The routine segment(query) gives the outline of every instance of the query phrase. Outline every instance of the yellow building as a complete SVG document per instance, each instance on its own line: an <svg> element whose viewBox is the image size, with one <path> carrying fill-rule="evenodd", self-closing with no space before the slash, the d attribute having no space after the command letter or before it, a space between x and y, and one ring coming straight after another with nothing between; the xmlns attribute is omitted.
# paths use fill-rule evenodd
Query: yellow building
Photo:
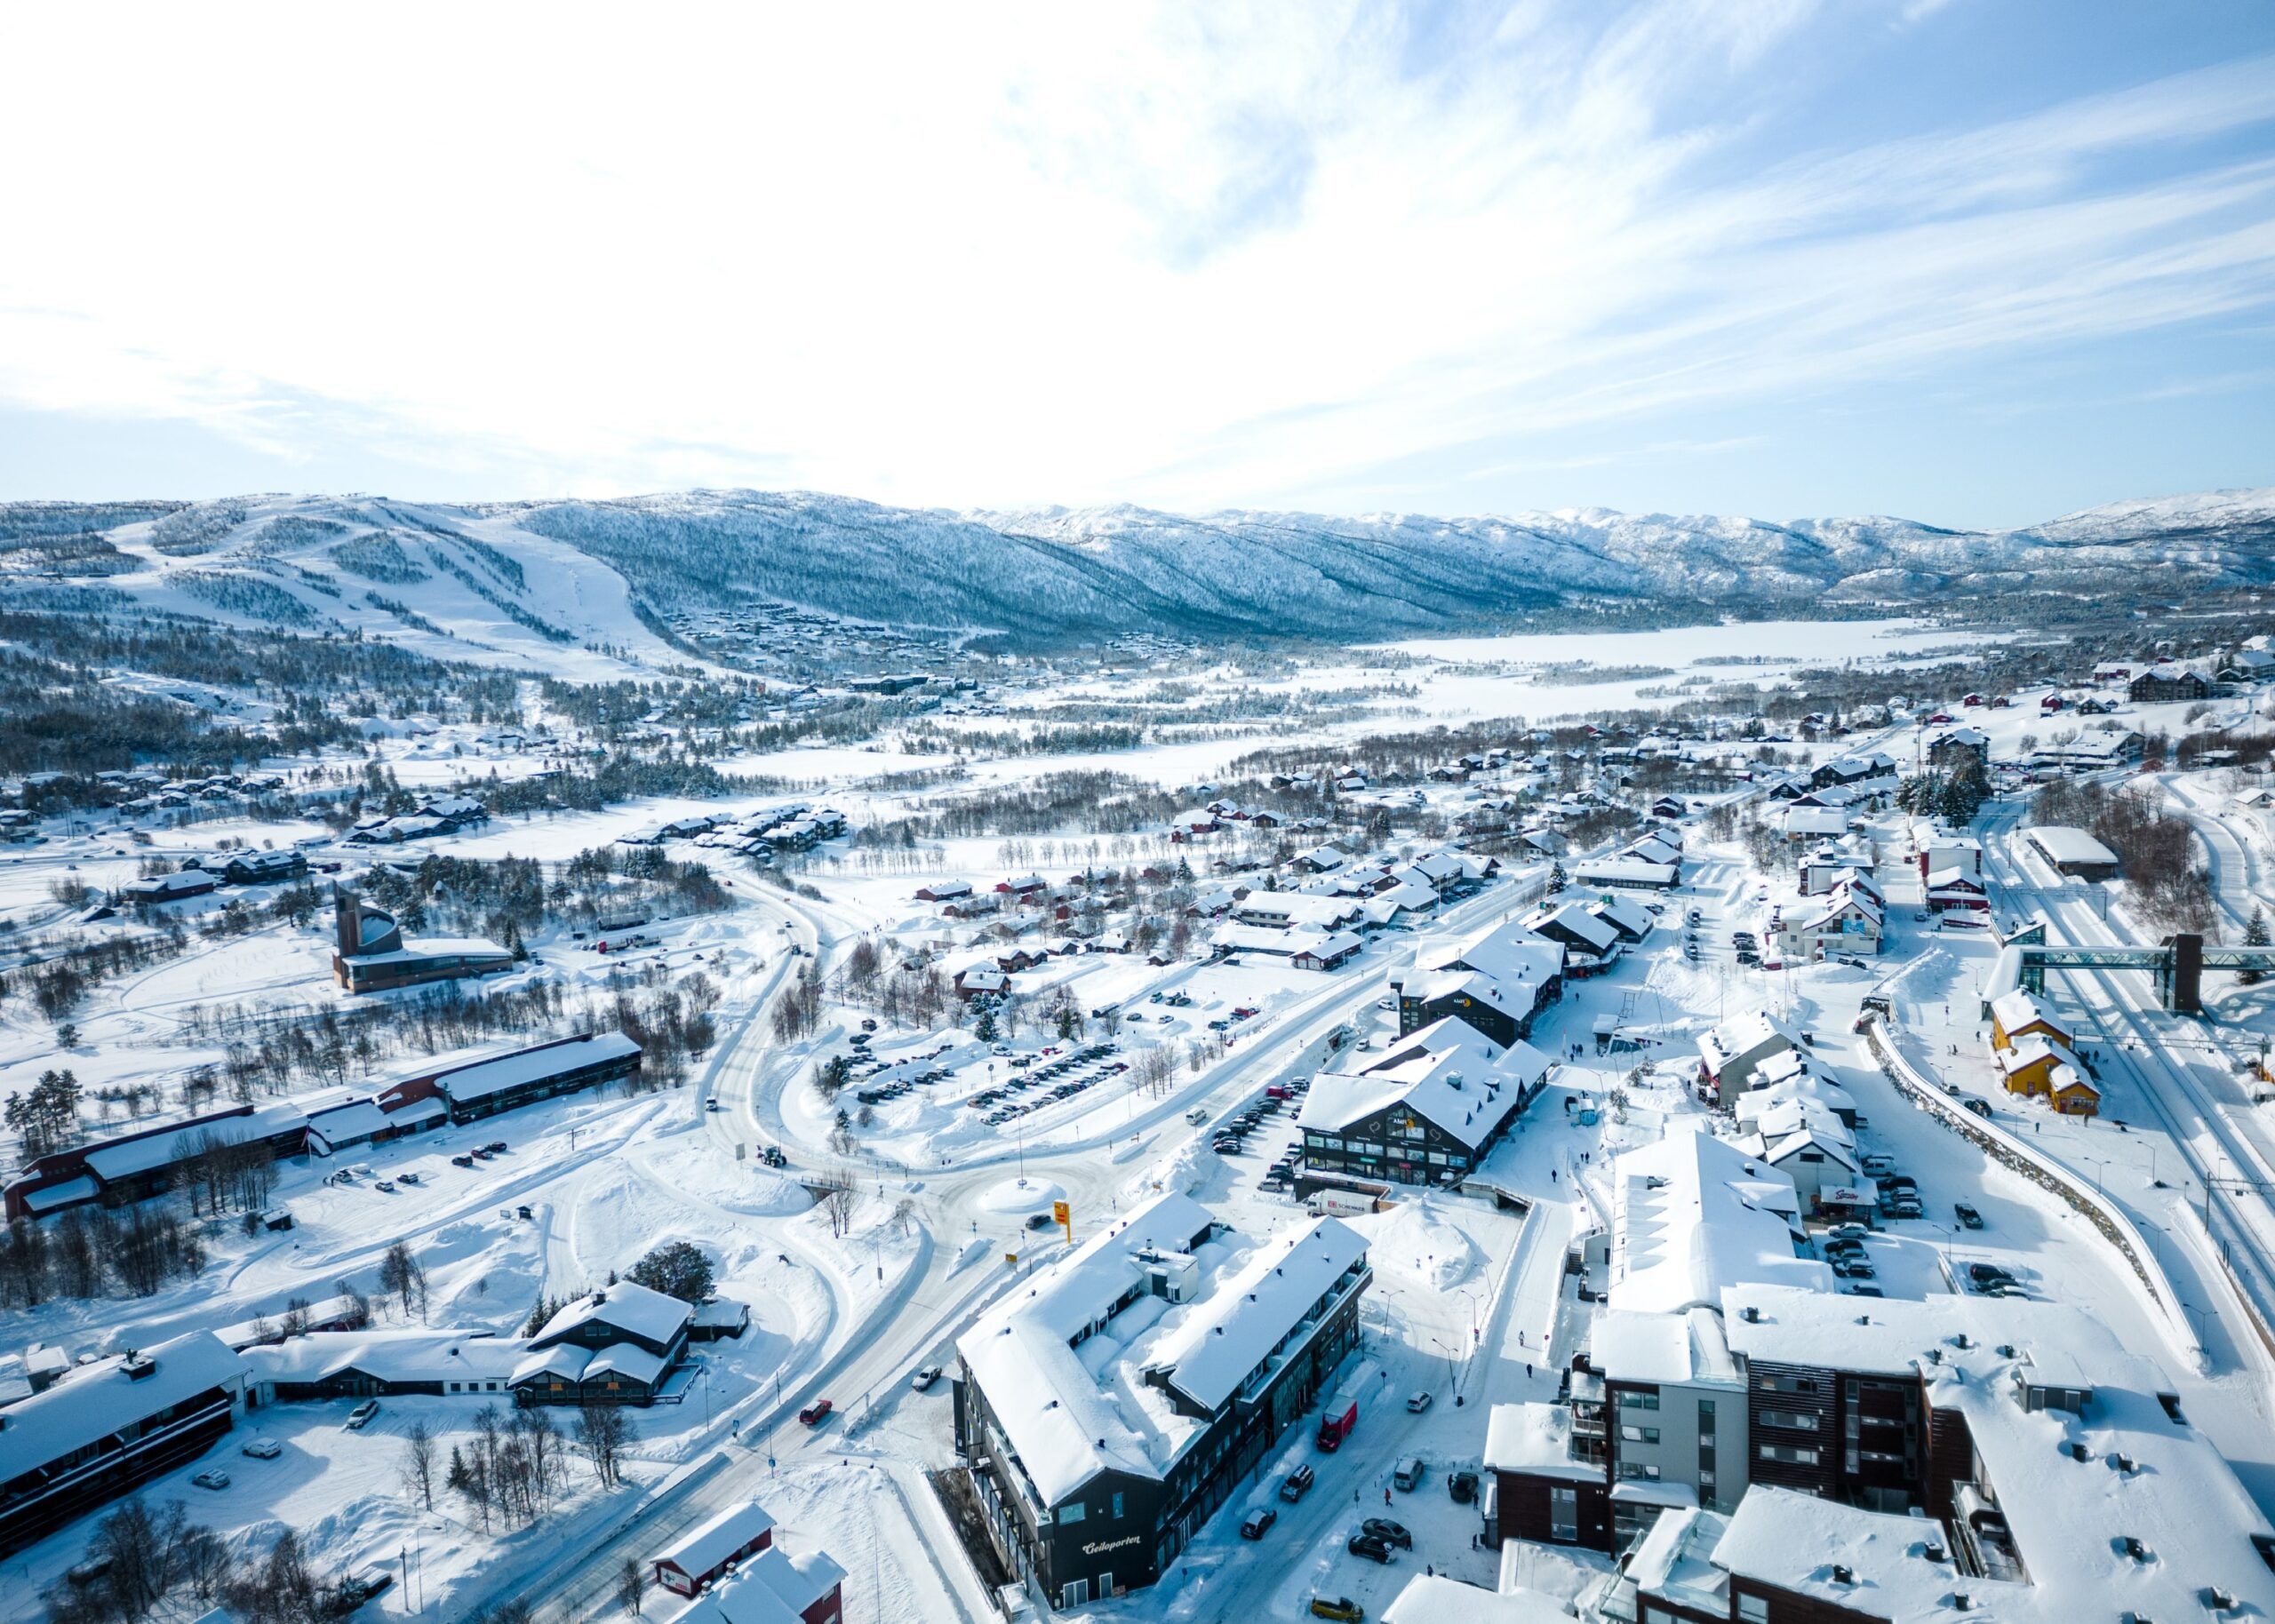
<svg viewBox="0 0 2275 1624"><path fill-rule="evenodd" d="M2055 1071L2066 1068L2075 1079L2083 1079L2085 1070L2067 1047L2033 1033L2023 1039L2016 1047L1996 1052L2007 1089L2013 1094L2029 1096L2050 1095L2054 1088Z"/></svg>
<svg viewBox="0 0 2275 1624"><path fill-rule="evenodd" d="M2049 1044L2066 1048L2074 1043L2073 1034L2060 1023L2041 1000L2025 990L2017 988L2004 994L1992 1003L1992 1039L1994 1049L2008 1052L2033 1034Z"/></svg>
<svg viewBox="0 0 2275 1624"><path fill-rule="evenodd" d="M2062 1114L2088 1118L2097 1117L2100 1092L2083 1075L2069 1066L2056 1066L2050 1080L2048 1101L2055 1111Z"/></svg>

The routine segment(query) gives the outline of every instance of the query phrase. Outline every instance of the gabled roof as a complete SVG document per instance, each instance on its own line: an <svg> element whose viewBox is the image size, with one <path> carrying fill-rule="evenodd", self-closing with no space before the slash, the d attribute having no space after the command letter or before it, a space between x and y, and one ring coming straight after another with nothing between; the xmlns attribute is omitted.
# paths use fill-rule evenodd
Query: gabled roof
<svg viewBox="0 0 2275 1624"><path fill-rule="evenodd" d="M774 1544L746 1561L730 1578L722 1580L673 1617L668 1624L802 1624L805 1612L842 1585L847 1574L841 1565L822 1551L791 1554Z"/></svg>
<svg viewBox="0 0 2275 1624"><path fill-rule="evenodd" d="M667 1343L688 1324L694 1312L690 1305L675 1298L627 1279L579 1296L549 1319L531 1341L532 1348L552 1345L589 1323L597 1323L660 1343Z"/></svg>
<svg viewBox="0 0 2275 1624"><path fill-rule="evenodd" d="M7 1406L0 1430L0 1483L6 1483L102 1441L124 1427L215 1387L236 1389L247 1374L247 1363L211 1333L198 1331L141 1350L154 1368L138 1379L128 1373L129 1361L123 1354L73 1369L44 1391Z"/></svg>
<svg viewBox="0 0 2275 1624"><path fill-rule="evenodd" d="M1520 924L1505 923L1489 927L1463 937L1440 938L1424 943L1416 952L1416 968L1425 972L1460 967L1479 971L1505 983L1539 983L1561 972L1565 951L1561 943L1545 940Z"/></svg>
<svg viewBox="0 0 2275 1624"><path fill-rule="evenodd" d="M1600 953L1608 951L1618 943L1621 934L1613 925L1590 912L1587 908L1577 903L1569 903L1530 921L1529 927L1537 935L1557 928L1577 938Z"/></svg>
<svg viewBox="0 0 2275 1624"><path fill-rule="evenodd" d="M1796 1255L1792 1222L1800 1200L1792 1179L1707 1133L1673 1133L1661 1142L1618 1157L1613 1166L1609 1303L1615 1308L1672 1313L1720 1303L1723 1288L1744 1282L1774 1281L1829 1289L1832 1278L1824 1263Z"/></svg>
<svg viewBox="0 0 2275 1624"><path fill-rule="evenodd" d="M2004 993L1992 1001L1992 1013L2000 1029L2009 1033L2035 1023L2042 1023L2060 1034L2068 1035L2070 1029L2068 1023L2056 1018L2048 1006L2028 990L2017 987Z"/></svg>
<svg viewBox="0 0 2275 1624"><path fill-rule="evenodd" d="M1155 1365L1168 1366L1170 1385L1203 1409L1218 1410L1263 1365L1289 1331L1367 1250L1366 1239L1337 1218L1322 1217L1262 1242L1241 1270L1224 1280L1162 1342L1153 1357Z"/></svg>
<svg viewBox="0 0 2275 1624"><path fill-rule="evenodd" d="M1383 1109L1401 1105L1431 1123L1473 1150L1517 1107L1519 1093L1545 1076L1550 1060L1523 1040L1505 1050L1466 1023L1448 1016L1400 1040L1383 1059L1353 1071L1328 1071L1316 1074L1297 1119L1298 1126L1337 1133Z"/></svg>
<svg viewBox="0 0 2275 1624"><path fill-rule="evenodd" d="M984 1313L955 1344L964 1366L980 1388L1026 1473L1046 1504L1055 1505L1100 1472L1110 1469L1153 1478L1161 1475L1140 1417L1127 1413L1071 1345L1078 1335L1110 1352L1119 1339L1102 1339L1098 1327L1110 1325L1127 1297L1145 1288L1145 1255L1187 1256L1196 1239L1218 1226L1213 1214L1185 1194L1171 1192L1156 1198L1098 1233ZM1142 1303L1126 1312L1145 1313Z"/></svg>
<svg viewBox="0 0 2275 1624"><path fill-rule="evenodd" d="M1998 1051L1997 1058L2002 1071L2009 1074L2049 1058L2058 1066L2066 1065L2082 1076L2084 1068L2066 1045L2052 1041L2039 1034L2033 1033L2022 1039L2013 1049Z"/></svg>

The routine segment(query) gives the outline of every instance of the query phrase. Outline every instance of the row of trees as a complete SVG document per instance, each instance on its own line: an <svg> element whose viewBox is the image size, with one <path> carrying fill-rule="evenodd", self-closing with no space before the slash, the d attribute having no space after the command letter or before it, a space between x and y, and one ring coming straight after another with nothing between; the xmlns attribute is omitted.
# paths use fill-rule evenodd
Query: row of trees
<svg viewBox="0 0 2275 1624"><path fill-rule="evenodd" d="M2038 824L2085 827L2119 856L2133 902L2148 925L2163 931L2215 935L2217 916L2207 874L2198 862L2188 824L2172 816L2152 792L2137 789L2114 789L2098 782L2063 779L2045 784L2033 800L2031 816Z"/></svg>
<svg viewBox="0 0 2275 1624"><path fill-rule="evenodd" d="M1932 768L1902 779L1894 800L1898 809L1918 816L1939 817L1957 827L1970 822L1992 793L1986 769L1981 762L1971 758L1949 771Z"/></svg>
<svg viewBox="0 0 2275 1624"><path fill-rule="evenodd" d="M151 1620L196 1618L210 1608L221 1608L241 1624L327 1624L352 1611L362 1594L344 1575L321 1575L296 1532L287 1527L265 1551L248 1550L239 1556L212 1530L191 1520L179 1501L154 1512L140 1497L128 1500L100 1519L89 1548L89 1559L103 1564L98 1576L86 1585L60 1585L46 1596L49 1624L148 1624Z"/></svg>
<svg viewBox="0 0 2275 1624"><path fill-rule="evenodd" d="M91 1299L120 1291L136 1296L151 1296L172 1280L194 1276L205 1262L204 1242L199 1228L169 1203L146 1202L116 1211L100 1206L70 1208L48 1222L19 1218L0 1231L0 1307L28 1308L55 1298Z"/></svg>
<svg viewBox="0 0 2275 1624"><path fill-rule="evenodd" d="M71 1071L51 1069L43 1072L32 1087L10 1096L0 1111L7 1128L18 1136L23 1159L31 1160L76 1142L82 1089Z"/></svg>

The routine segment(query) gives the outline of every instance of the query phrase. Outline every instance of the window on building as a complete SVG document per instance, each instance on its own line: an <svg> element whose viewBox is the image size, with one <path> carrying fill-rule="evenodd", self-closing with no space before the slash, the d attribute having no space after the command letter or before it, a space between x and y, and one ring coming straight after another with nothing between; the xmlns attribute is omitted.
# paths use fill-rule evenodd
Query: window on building
<svg viewBox="0 0 2275 1624"><path fill-rule="evenodd" d="M1112 1495L1112 1517L1118 1521L1124 1517L1124 1496L1122 1493L1117 1492Z"/></svg>
<svg viewBox="0 0 2275 1624"><path fill-rule="evenodd" d="M1087 1513L1086 1502L1077 1501L1067 1503L1058 1509L1056 1521L1062 1524L1082 1522L1085 1519Z"/></svg>
<svg viewBox="0 0 2275 1624"><path fill-rule="evenodd" d="M1765 1373L1758 1379L1758 1386L1761 1390L1799 1395L1802 1394L1814 1395L1818 1390L1816 1380L1810 1377L1773 1373Z"/></svg>
<svg viewBox="0 0 2275 1624"><path fill-rule="evenodd" d="M1622 1425L1621 1435L1624 1442L1651 1445L1658 1445L1661 1437L1660 1429L1653 1427L1641 1427L1631 1425Z"/></svg>
<svg viewBox="0 0 2275 1624"><path fill-rule="evenodd" d="M1736 1599L1737 1618L1744 1624L1768 1624L1769 1613L1768 1599L1759 1596L1741 1594Z"/></svg>
<svg viewBox="0 0 2275 1624"><path fill-rule="evenodd" d="M1573 1543L1578 1537L1577 1490L1568 1487L1551 1487L1550 1536L1553 1541Z"/></svg>
<svg viewBox="0 0 2275 1624"><path fill-rule="evenodd" d="M1768 1461L1811 1466L1817 1465L1820 1453L1815 1448L1764 1444L1760 1446L1760 1458Z"/></svg>
<svg viewBox="0 0 2275 1624"><path fill-rule="evenodd" d="M1818 1427L1818 1418L1811 1413L1770 1410L1765 1410L1760 1413L1759 1421L1761 1425L1785 1429L1816 1431Z"/></svg>
<svg viewBox="0 0 2275 1624"><path fill-rule="evenodd" d="M1656 1392L1624 1391L1619 1394L1619 1404L1624 1408L1656 1411L1659 1408L1659 1397Z"/></svg>

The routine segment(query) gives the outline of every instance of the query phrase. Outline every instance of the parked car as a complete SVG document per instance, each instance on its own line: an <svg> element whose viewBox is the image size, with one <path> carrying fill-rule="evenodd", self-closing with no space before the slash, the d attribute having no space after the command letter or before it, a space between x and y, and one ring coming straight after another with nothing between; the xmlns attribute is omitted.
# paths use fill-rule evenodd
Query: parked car
<svg viewBox="0 0 2275 1624"><path fill-rule="evenodd" d="M231 1479L227 1472L216 1468L207 1469L197 1474L190 1479L192 1485L209 1490L218 1491L228 1488Z"/></svg>
<svg viewBox="0 0 2275 1624"><path fill-rule="evenodd" d="M1480 1475L1476 1471L1462 1469L1449 1473L1447 1481L1449 1495L1457 1503L1468 1504L1475 1502L1481 1485Z"/></svg>
<svg viewBox="0 0 2275 1624"><path fill-rule="evenodd" d="M273 1438L258 1437L244 1443L240 1453L246 1457L264 1460L275 1458L282 1453L282 1445Z"/></svg>
<svg viewBox="0 0 2275 1624"><path fill-rule="evenodd" d="M1413 1547L1412 1533L1402 1524L1386 1518L1369 1517L1361 1524L1361 1532L1399 1548L1410 1550Z"/></svg>
<svg viewBox="0 0 2275 1624"><path fill-rule="evenodd" d="M1409 1413L1419 1414L1428 1411L1433 1400L1433 1396L1429 1391L1417 1391L1409 1396L1406 1402L1406 1407Z"/></svg>
<svg viewBox="0 0 2275 1624"><path fill-rule="evenodd" d="M1315 1479L1313 1469L1307 1465L1298 1465L1282 1481L1278 1491L1281 1500L1291 1503L1297 1502L1308 1493Z"/></svg>
<svg viewBox="0 0 2275 1624"><path fill-rule="evenodd" d="M493 1155L505 1153L508 1149L507 1142L503 1141L488 1142L483 1148Z"/></svg>
<svg viewBox="0 0 2275 1624"><path fill-rule="evenodd" d="M1962 1227L1971 1230L1980 1230L1984 1228L1984 1222L1978 1209L1969 1203L1959 1202L1954 1204L1954 1215Z"/></svg>
<svg viewBox="0 0 2275 1624"><path fill-rule="evenodd" d="M375 1187L379 1192L391 1193L395 1192L396 1186L391 1179L380 1179L376 1183Z"/></svg>
<svg viewBox="0 0 2275 1624"><path fill-rule="evenodd" d="M1987 1262L1974 1262L1967 1265L1967 1272L1969 1281L1978 1286L1996 1283L2013 1282L2014 1275L2001 1265Z"/></svg>
<svg viewBox="0 0 2275 1624"><path fill-rule="evenodd" d="M1310 1603L1310 1611L1314 1617L1339 1621L1343 1624L1363 1624L1365 1615L1363 1608L1358 1604L1346 1597L1333 1599L1314 1596Z"/></svg>
<svg viewBox="0 0 2275 1624"><path fill-rule="evenodd" d="M451 1157L451 1164L464 1168L471 1168L475 1162L474 1157L467 1153L459 1153Z"/></svg>
<svg viewBox="0 0 2275 1624"><path fill-rule="evenodd" d="M367 1399L353 1410L346 1424L347 1429L359 1431L366 1428L379 1413L381 1406L377 1399Z"/></svg>
<svg viewBox="0 0 2275 1624"><path fill-rule="evenodd" d="M705 1105L706 1111L714 1112L721 1111L722 1107L719 1099L714 1095L706 1097Z"/></svg>
<svg viewBox="0 0 2275 1624"><path fill-rule="evenodd" d="M1992 1114L1992 1110L1988 1102L1978 1097L1970 1096L1962 1102L1964 1108L1981 1118L1989 1118Z"/></svg>
<svg viewBox="0 0 2275 1624"><path fill-rule="evenodd" d="M798 1419L801 1423L810 1428L819 1426L834 1411L834 1402L827 1398L820 1398L798 1412Z"/></svg>
<svg viewBox="0 0 2275 1624"><path fill-rule="evenodd" d="M1425 1477L1425 1464L1419 1457L1409 1457L1399 1464L1395 1469L1393 1478L1395 1485L1401 1492L1411 1492Z"/></svg>
<svg viewBox="0 0 2275 1624"><path fill-rule="evenodd" d="M1253 1540L1260 1540L1276 1523L1278 1514L1274 1509L1265 1508L1250 1513L1240 1526L1241 1538Z"/></svg>
<svg viewBox="0 0 2275 1624"><path fill-rule="evenodd" d="M1353 1533L1346 1541L1346 1552L1385 1565L1393 1560L1393 1548L1385 1541L1365 1533Z"/></svg>
<svg viewBox="0 0 2275 1624"><path fill-rule="evenodd" d="M1865 1283L1852 1283L1844 1288L1848 1294L1871 1298L1883 1298L1885 1294L1882 1289L1878 1286Z"/></svg>
<svg viewBox="0 0 2275 1624"><path fill-rule="evenodd" d="M912 1378L912 1388L919 1392L927 1390L938 1381L943 1373L940 1366L925 1366L916 1370Z"/></svg>
<svg viewBox="0 0 2275 1624"><path fill-rule="evenodd" d="M414 1170L406 1170L397 1175L401 1182L414 1186L419 1185L422 1182L420 1174Z"/></svg>

